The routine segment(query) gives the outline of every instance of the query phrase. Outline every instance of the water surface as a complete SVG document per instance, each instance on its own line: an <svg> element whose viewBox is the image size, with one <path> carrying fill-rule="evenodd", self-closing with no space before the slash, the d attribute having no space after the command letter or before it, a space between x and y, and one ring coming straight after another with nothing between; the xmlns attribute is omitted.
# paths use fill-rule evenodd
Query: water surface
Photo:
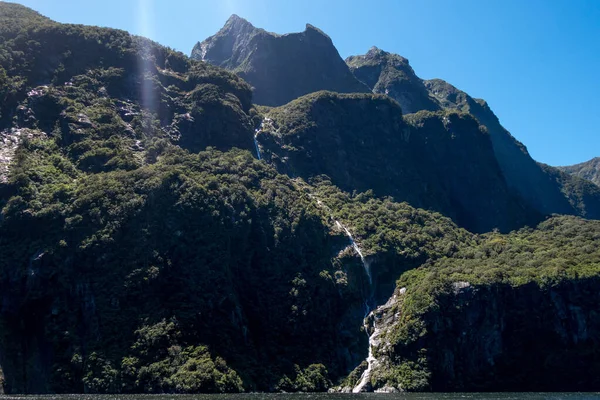
<svg viewBox="0 0 600 400"><path fill-rule="evenodd" d="M326 393L276 394L254 393L256 394L234 394L212 395L208 394L186 395L150 395L146 394L134 395L6 395L0 395L0 400L522 400L585 400L600 399L600 393L409 393L387 394L366 393L356 394L330 394Z"/></svg>

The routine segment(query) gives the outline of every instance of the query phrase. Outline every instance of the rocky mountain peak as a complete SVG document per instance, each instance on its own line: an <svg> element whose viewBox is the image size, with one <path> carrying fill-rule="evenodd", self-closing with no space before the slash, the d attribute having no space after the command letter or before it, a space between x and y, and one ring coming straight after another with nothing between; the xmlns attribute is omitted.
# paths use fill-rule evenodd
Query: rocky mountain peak
<svg viewBox="0 0 600 400"><path fill-rule="evenodd" d="M226 22L224 26L219 32L226 31L232 31L238 33L242 33L256 29L249 21L241 17L236 14L232 14Z"/></svg>
<svg viewBox="0 0 600 400"><path fill-rule="evenodd" d="M421 79L417 77L408 60L400 55L387 52L373 45L365 55L350 56L346 59L346 63L357 78L369 86L374 93L380 93L388 95L398 101L405 113L411 113L421 110L428 110L432 111L440 109L436 101L431 98Z"/></svg>
<svg viewBox="0 0 600 400"><path fill-rule="evenodd" d="M321 90L328 90L345 93L360 92L370 92L369 88L357 80L352 74L337 51L330 37L318 28L310 24L306 24L305 31L280 35L258 28L234 14L219 32L196 45L191 54L192 58L208 62L235 72L254 87L254 103L264 105L282 105L303 95Z"/></svg>
<svg viewBox="0 0 600 400"><path fill-rule="evenodd" d="M323 31L317 27L309 23L306 23L305 28L305 33L311 32L316 33L325 37L330 40L331 40L329 36Z"/></svg>

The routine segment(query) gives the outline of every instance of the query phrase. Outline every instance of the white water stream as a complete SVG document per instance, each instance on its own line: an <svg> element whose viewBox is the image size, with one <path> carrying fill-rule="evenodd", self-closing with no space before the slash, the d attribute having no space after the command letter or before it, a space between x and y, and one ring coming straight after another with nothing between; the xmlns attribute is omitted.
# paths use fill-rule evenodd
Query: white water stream
<svg viewBox="0 0 600 400"><path fill-rule="evenodd" d="M377 342L380 331L374 324L374 328L373 333L369 335L368 326L368 320L372 313L369 302L372 300L372 276L370 264L365 258L360 248L354 239L347 227L337 220L334 220L337 228L343 231L349 239L353 248L360 257L366 276L367 274L369 285L369 294L365 302L365 314L363 320L363 328L368 337L369 350L368 351L368 356L366 360L368 364L367 368L362 374L360 379L351 391L354 393L359 393L363 391L370 380L372 372L378 362L373 353L373 349ZM318 199L311 194L310 197L315 199L318 206L324 208L327 212L331 213L330 209ZM374 314L372 318L376 318Z"/></svg>
<svg viewBox="0 0 600 400"><path fill-rule="evenodd" d="M372 283L372 279L370 265L365 259L362 252L357 244L353 238L352 234L350 233L348 229L337 220L335 220L335 223L338 228L344 231L347 237L348 237L353 248L360 257L363 267L368 278L369 284L370 286Z"/></svg>
<svg viewBox="0 0 600 400"><path fill-rule="evenodd" d="M365 387L370 381L371 375L374 368L378 363L378 360L374 357L373 350L377 339L381 331L374 325L373 333L369 335L367 322L369 317L371 313L364 318L363 327L365 331L369 338L369 345L368 356L366 360L368 364L367 368L362 374L360 379L356 385L352 390L353 393L359 393L363 391Z"/></svg>
<svg viewBox="0 0 600 400"><path fill-rule="evenodd" d="M260 131L260 129L257 129L253 138L256 151L258 160L261 160L261 155L258 142L257 140L257 136Z"/></svg>

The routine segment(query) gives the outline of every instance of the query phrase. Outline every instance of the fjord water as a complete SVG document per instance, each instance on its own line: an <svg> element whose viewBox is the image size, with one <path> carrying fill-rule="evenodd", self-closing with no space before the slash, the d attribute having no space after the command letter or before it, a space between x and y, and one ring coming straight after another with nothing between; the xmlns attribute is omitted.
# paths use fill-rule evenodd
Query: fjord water
<svg viewBox="0 0 600 400"><path fill-rule="evenodd" d="M246 394L207 394L185 395L151 395L147 394L133 395L86 395L82 394L66 395L20 395L0 396L0 400L361 400L487 400L583 400L600 399L600 393L539 393L523 392L521 393L398 393L394 394L378 393L345 394L337 393L305 393L283 394L256 393Z"/></svg>

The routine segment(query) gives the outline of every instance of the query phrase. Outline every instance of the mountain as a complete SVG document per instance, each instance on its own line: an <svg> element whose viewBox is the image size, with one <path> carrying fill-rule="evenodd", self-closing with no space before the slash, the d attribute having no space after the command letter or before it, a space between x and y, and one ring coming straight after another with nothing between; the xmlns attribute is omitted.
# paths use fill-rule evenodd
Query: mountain
<svg viewBox="0 0 600 400"><path fill-rule="evenodd" d="M319 92L301 98L266 113L267 122L257 134L257 139L263 148L263 157L289 176L299 176L307 180L324 174L331 178L332 183L344 190L362 192L370 190L379 197L391 196L397 201L405 201L415 206L440 212L452 218L460 225L474 231L484 232L497 228L503 231L509 231L525 224L535 224L541 217L514 198L506 184L495 158L489 136L469 114L440 111L436 113L423 111L403 118L401 107L387 96L367 94L339 94L328 92Z"/></svg>
<svg viewBox="0 0 600 400"><path fill-rule="evenodd" d="M432 97L421 79L417 77L408 60L398 55L386 52L373 46L365 55L351 56L345 60L350 69L359 80L364 83L376 93L389 95L399 103L404 113L413 113L421 110L436 111L442 108L436 99Z"/></svg>
<svg viewBox="0 0 600 400"><path fill-rule="evenodd" d="M408 60L398 55L373 47L364 55L347 57L346 62L357 78L369 86L373 92L388 95L397 101L405 113L414 113L421 110L457 110L472 115L481 125L485 126L491 140L494 156L511 191L529 207L544 215L548 215L556 213L578 215L588 218L600 218L596 210L600 207L600 199L593 188L582 187L567 177L558 181L553 177L557 172L546 166L542 167L531 158L525 146L516 140L500 123L497 117L484 100L474 98L441 79L420 80L410 66ZM568 191L571 186L579 186L582 196ZM586 200L584 205L574 199L584 196Z"/></svg>
<svg viewBox="0 0 600 400"><path fill-rule="evenodd" d="M56 23L21 5L0 3L0 389L7 393L183 393L371 391L600 390L600 324L597 311L600 270L600 222L572 216L544 216L515 196L505 179L488 130L471 114L450 106L403 115L400 104L385 94L316 92L274 108L253 105L253 88L236 74L120 30ZM595 184L536 163L581 213L592 213L590 196Z"/></svg>
<svg viewBox="0 0 600 400"><path fill-rule="evenodd" d="M282 105L303 95L321 90L328 90L345 93L371 91L355 78L339 55L330 38L317 28L308 23L304 32L279 35L255 27L247 21L233 14L218 33L195 45L191 55L193 59L205 61L227 69L236 73L253 86L253 98L256 104L271 106Z"/></svg>
<svg viewBox="0 0 600 400"><path fill-rule="evenodd" d="M586 179L600 186L600 157L596 157L586 162L581 163L570 166L558 167L561 170L569 174L577 176L581 178Z"/></svg>
<svg viewBox="0 0 600 400"><path fill-rule="evenodd" d="M507 130L503 128L496 116L484 100L473 98L449 84L438 79L423 82L431 94L435 96L444 108L457 109L470 113L483 125L487 128L494 150L495 155L508 185L522 198L535 209L542 213L547 215L555 213L581 215L568 200L568 196L563 193L561 185L557 185L555 181L532 159L524 145L517 141ZM586 217L596 218L600 216L593 214Z"/></svg>
<svg viewBox="0 0 600 400"><path fill-rule="evenodd" d="M296 380L308 373L315 390L328 383L327 367L333 376L343 374L363 356L364 346L359 347L363 300L359 293L364 273L356 256L337 253L349 243L343 233L335 229L302 189L253 156L253 109L250 87L236 75L119 30L54 23L21 6L0 3L0 14L10 21L1 26L3 40L0 44L2 92L0 209L0 375L3 389L12 393L178 392L228 392L244 390L272 390L284 375ZM330 277L342 274L354 285L347 288L340 276L338 284ZM313 340L319 346L305 346Z"/></svg>
<svg viewBox="0 0 600 400"><path fill-rule="evenodd" d="M234 14L218 33L195 46L192 52L192 58L206 61L237 73L254 87L254 101L260 105L281 106L303 95L323 90L345 93L369 91L390 96L399 103L403 113L408 114L424 111L455 110L472 115L487 131L491 140L493 154L512 198L517 207L542 215L561 214L579 215L588 218L600 218L600 198L594 189L571 182L569 177L555 178L557 172L546 166L542 167L530 156L525 146L516 140L501 124L486 102L472 97L440 79L422 80L417 76L405 57L373 47L364 55L350 56L345 61L347 67L341 65L342 61L330 38L309 24L305 32L282 35L276 35L257 28ZM495 227L515 228L536 220L516 215ZM458 215L445 208L431 202L416 201L415 205L446 211L447 215ZM478 227L462 223L472 217L462 217L459 223L474 230L489 230L491 225L483 223ZM391 195L398 187L392 187L384 191ZM571 193L569 189L576 186L581 193ZM415 181L422 178L414 176L403 178ZM313 169L309 174L327 173ZM295 173L305 176L309 173L296 170ZM353 189L364 190L364 185L358 185ZM410 199L401 195L399 199Z"/></svg>

